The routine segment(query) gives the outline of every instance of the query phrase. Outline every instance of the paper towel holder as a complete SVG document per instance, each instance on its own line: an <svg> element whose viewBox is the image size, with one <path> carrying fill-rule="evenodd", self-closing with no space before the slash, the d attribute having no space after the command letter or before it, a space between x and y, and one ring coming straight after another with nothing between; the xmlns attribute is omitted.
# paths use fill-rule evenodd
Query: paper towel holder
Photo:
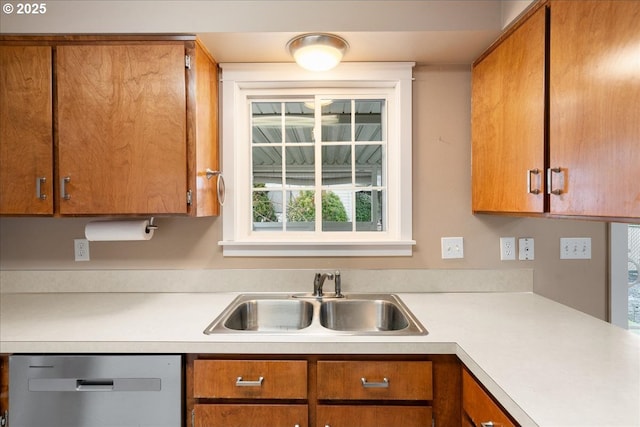
<svg viewBox="0 0 640 427"><path fill-rule="evenodd" d="M145 232L150 234L151 230L154 230L158 229L158 226L154 224L154 217L150 217L149 223L145 228Z"/></svg>

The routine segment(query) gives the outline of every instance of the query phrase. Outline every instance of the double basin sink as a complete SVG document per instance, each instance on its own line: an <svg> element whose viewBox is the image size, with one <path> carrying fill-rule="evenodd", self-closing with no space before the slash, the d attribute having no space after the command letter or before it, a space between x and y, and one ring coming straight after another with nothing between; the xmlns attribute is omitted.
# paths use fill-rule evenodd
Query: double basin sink
<svg viewBox="0 0 640 427"><path fill-rule="evenodd" d="M329 296L320 298L307 294L241 294L205 329L204 334L235 333L339 334L356 335L427 335L426 330L397 296L393 294L345 294L339 298Z"/></svg>

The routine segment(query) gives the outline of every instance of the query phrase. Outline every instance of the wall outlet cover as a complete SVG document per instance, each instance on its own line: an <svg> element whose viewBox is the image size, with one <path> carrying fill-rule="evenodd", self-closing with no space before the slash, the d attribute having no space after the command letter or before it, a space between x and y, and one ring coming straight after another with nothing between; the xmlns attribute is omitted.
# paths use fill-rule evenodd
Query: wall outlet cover
<svg viewBox="0 0 640 427"><path fill-rule="evenodd" d="M534 238L520 238L518 242L518 246L519 260L534 260Z"/></svg>
<svg viewBox="0 0 640 427"><path fill-rule="evenodd" d="M507 260L516 260L516 248L515 237L500 237L500 259L504 261Z"/></svg>
<svg viewBox="0 0 640 427"><path fill-rule="evenodd" d="M89 245L89 241L86 239L74 239L74 247L75 261L90 261Z"/></svg>

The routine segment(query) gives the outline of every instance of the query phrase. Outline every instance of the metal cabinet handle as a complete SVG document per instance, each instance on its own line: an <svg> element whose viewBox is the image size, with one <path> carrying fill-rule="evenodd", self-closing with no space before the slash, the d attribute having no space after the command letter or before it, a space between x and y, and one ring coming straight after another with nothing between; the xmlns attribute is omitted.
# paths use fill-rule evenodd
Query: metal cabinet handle
<svg viewBox="0 0 640 427"><path fill-rule="evenodd" d="M43 184L45 184L47 180L46 177L40 177L36 178L36 196L37 198L42 200L46 200L47 196L47 195L42 193L42 188Z"/></svg>
<svg viewBox="0 0 640 427"><path fill-rule="evenodd" d="M206 178L209 180L216 175L217 181L216 188L218 200L220 205L224 205L225 198L226 194L226 190L224 178L221 171L215 171L207 167L206 172Z"/></svg>
<svg viewBox="0 0 640 427"><path fill-rule="evenodd" d="M480 427L501 427L502 425L502 424L491 422L493 421L488 421L486 422L482 422L480 423Z"/></svg>
<svg viewBox="0 0 640 427"><path fill-rule="evenodd" d="M553 174L562 174L562 169L561 167L557 167L555 168L551 168L547 169L547 182L548 194L560 195L563 192L562 189L553 189Z"/></svg>
<svg viewBox="0 0 640 427"><path fill-rule="evenodd" d="M243 377L239 376L241 377L237 377L236 382L236 386L241 387L241 386L250 387L261 387L264 380L264 377L261 376L257 381L247 381L243 380Z"/></svg>
<svg viewBox="0 0 640 427"><path fill-rule="evenodd" d="M540 194L541 190L540 189L540 181L538 178L538 183L537 187L532 189L531 184L532 186L532 175L534 175L539 176L540 172L540 170L536 168L534 169L529 169L527 172L527 192L531 194Z"/></svg>
<svg viewBox="0 0 640 427"><path fill-rule="evenodd" d="M389 386L389 380L385 377L382 382L369 382L366 378L362 377L361 380L362 386L365 388L388 388Z"/></svg>
<svg viewBox="0 0 640 427"><path fill-rule="evenodd" d="M65 200L69 200L71 197L71 195L67 193L66 188L66 184L68 184L71 180L70 176L67 176L61 179L61 199Z"/></svg>

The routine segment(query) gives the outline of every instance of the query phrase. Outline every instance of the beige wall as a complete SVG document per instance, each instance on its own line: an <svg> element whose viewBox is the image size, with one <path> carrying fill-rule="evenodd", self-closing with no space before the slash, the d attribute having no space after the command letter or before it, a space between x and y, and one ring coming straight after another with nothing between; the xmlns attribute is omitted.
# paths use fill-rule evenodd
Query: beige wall
<svg viewBox="0 0 640 427"><path fill-rule="evenodd" d="M217 242L221 237L222 218L158 218L160 228L150 242L94 242L90 244L91 262L73 262L73 238L82 238L88 218L0 218L0 268L14 270L88 269L209 269L252 268L308 268L377 269L381 268L438 269L493 269L534 268L534 291L603 319L607 317L606 254L606 224L597 222L522 218L471 214L470 193L470 67L420 67L415 69L413 122L414 238L417 243L412 257L390 258L265 258L223 258ZM534 237L536 261L499 261L499 236ZM559 241L559 237L591 237L593 259L589 261L559 260ZM444 236L464 236L465 256L464 260L441 260L439 239Z"/></svg>

